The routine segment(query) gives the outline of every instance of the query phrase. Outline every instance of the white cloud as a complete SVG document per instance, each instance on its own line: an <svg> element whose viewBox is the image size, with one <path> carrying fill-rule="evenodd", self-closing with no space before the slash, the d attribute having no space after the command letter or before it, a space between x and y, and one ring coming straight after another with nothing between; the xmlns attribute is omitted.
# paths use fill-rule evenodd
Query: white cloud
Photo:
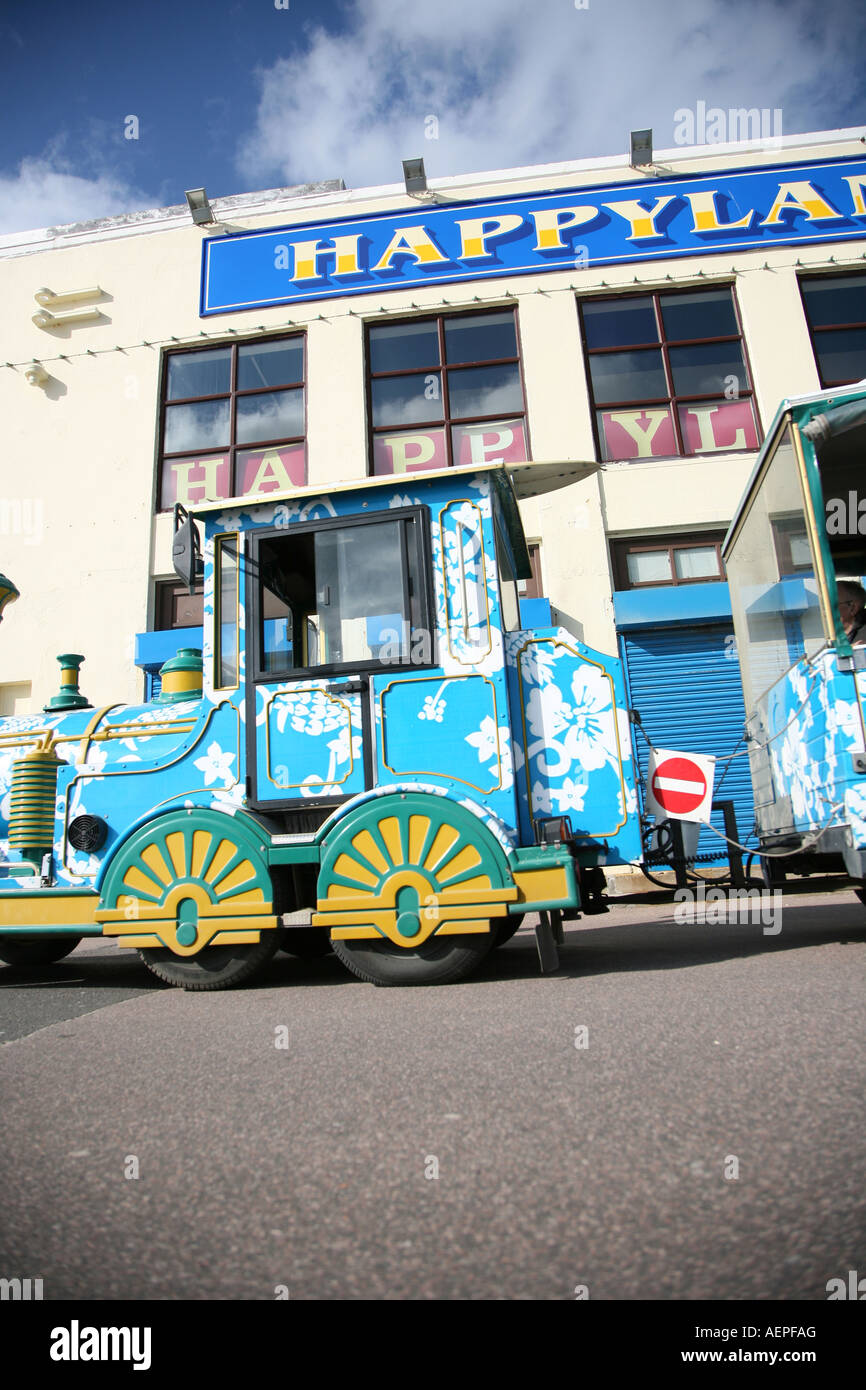
<svg viewBox="0 0 866 1390"><path fill-rule="evenodd" d="M60 159L56 153L49 152L41 156L24 158L14 173L0 174L0 234L94 219L155 206L154 198L113 173L106 171L89 176L73 173L66 159Z"/></svg>
<svg viewBox="0 0 866 1390"><path fill-rule="evenodd" d="M236 163L247 188L343 175L350 187L401 180L401 158L423 154L430 177L627 151L629 129L652 125L656 149L674 145L675 111L704 99L708 106L782 109L784 134L844 124L846 82L852 104L859 89L857 55L866 36L863 15L850 0L775 0L668 0L662 6L642 0L589 0L589 8L577 9L572 0L436 0L359 0L340 34L310 27L296 53L259 72L261 94L254 127L241 142ZM425 119L438 120L438 139L425 138Z"/></svg>

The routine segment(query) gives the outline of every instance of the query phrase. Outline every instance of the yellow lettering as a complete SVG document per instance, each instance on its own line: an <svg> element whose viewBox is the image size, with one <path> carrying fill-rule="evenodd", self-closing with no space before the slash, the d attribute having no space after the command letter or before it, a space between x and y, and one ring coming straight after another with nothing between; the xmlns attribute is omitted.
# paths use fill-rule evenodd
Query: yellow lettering
<svg viewBox="0 0 866 1390"><path fill-rule="evenodd" d="M253 480L248 489L248 494L256 494L264 491L266 484L273 483L280 489L287 490L293 487L292 481L280 456L275 450L264 455Z"/></svg>
<svg viewBox="0 0 866 1390"><path fill-rule="evenodd" d="M827 203L808 181L780 184L778 195L767 217L759 226L773 226L780 225L782 211L788 207L806 213L807 220L839 219L843 216Z"/></svg>
<svg viewBox="0 0 866 1390"><path fill-rule="evenodd" d="M428 462L433 458L435 451L435 441L430 435L390 436L380 441L391 451L392 465L392 472L396 474L405 473L409 465L417 466ZM411 447L416 451L410 455L409 451Z"/></svg>
<svg viewBox="0 0 866 1390"><path fill-rule="evenodd" d="M864 188L866 188L866 176L861 174L850 176L843 176L844 181L848 183L851 193L855 216L866 216L866 203L864 203Z"/></svg>
<svg viewBox="0 0 866 1390"><path fill-rule="evenodd" d="M537 240L533 251L560 250L569 250L561 238L561 233L565 228L582 225L598 216L598 208L589 206L540 210L529 213L535 223Z"/></svg>
<svg viewBox="0 0 866 1390"><path fill-rule="evenodd" d="M649 211L643 208L639 202L635 200L603 204L607 208L621 216L630 224L629 240L641 240L659 237L663 235L655 226L656 219L665 207L675 199L676 195L667 195L657 199L654 207Z"/></svg>
<svg viewBox="0 0 866 1390"><path fill-rule="evenodd" d="M462 220L457 219L456 224L460 229L461 237L461 259L479 259L492 256L493 252L487 249L487 240L505 235L523 225L524 220L519 214L506 214L502 216Z"/></svg>
<svg viewBox="0 0 866 1390"><path fill-rule="evenodd" d="M695 419L699 432L701 452L744 450L748 447L744 430L738 426L733 443L720 445L716 441L712 424L712 417L725 407L712 406L710 407L690 407L684 412Z"/></svg>
<svg viewBox="0 0 866 1390"><path fill-rule="evenodd" d="M661 425L670 419L667 410L646 410L638 412L606 412L606 417L621 426L638 447L637 458L652 457L652 442ZM638 420L641 415L648 417L648 425L642 426Z"/></svg>
<svg viewBox="0 0 866 1390"><path fill-rule="evenodd" d="M715 199L719 190L708 190L684 194L691 206L693 219L692 233L712 232L749 227L755 214L753 209L737 222L719 223Z"/></svg>
<svg viewBox="0 0 866 1390"><path fill-rule="evenodd" d="M445 263L448 259L438 248L423 227L397 228L384 253L373 269L379 271L389 268L393 257L398 254L409 254L420 264Z"/></svg>
<svg viewBox="0 0 866 1390"><path fill-rule="evenodd" d="M176 498L181 504L195 503L207 500L216 500L219 495L218 486L218 469L225 461L221 458L209 458L170 464L175 478ZM203 480L191 481L192 470L203 470L205 475Z"/></svg>
<svg viewBox="0 0 866 1390"><path fill-rule="evenodd" d="M323 273L318 268L318 261L320 256L336 256L335 275L346 275L359 273L358 251L360 234L333 237L333 242L321 241L304 241L293 244L295 272L292 277L295 281L321 278Z"/></svg>
<svg viewBox="0 0 866 1390"><path fill-rule="evenodd" d="M490 443L485 443L485 436L494 433L492 429L471 430L467 431L470 448L470 456L472 464L495 463L504 463L504 457L490 457L499 450L506 451L514 441L514 431L507 427L495 430L495 438Z"/></svg>

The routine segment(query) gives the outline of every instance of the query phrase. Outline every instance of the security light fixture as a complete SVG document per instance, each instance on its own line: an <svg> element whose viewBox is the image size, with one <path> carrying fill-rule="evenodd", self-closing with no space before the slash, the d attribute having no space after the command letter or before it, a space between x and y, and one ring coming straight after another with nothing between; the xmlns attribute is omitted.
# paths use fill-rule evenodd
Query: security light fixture
<svg viewBox="0 0 866 1390"><path fill-rule="evenodd" d="M638 168L653 165L653 152L652 129L634 131L630 132L630 166Z"/></svg>
<svg viewBox="0 0 866 1390"><path fill-rule="evenodd" d="M212 224L216 220L204 187L187 191L185 195L193 221L196 225Z"/></svg>
<svg viewBox="0 0 866 1390"><path fill-rule="evenodd" d="M423 158L415 158L402 161L403 172L406 190L408 194L422 193L427 191L427 182Z"/></svg>

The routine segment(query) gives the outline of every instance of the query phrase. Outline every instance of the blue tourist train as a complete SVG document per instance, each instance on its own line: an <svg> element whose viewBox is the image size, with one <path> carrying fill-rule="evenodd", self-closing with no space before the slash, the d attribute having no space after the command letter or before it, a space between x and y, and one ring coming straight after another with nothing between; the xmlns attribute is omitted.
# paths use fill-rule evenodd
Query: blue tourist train
<svg viewBox="0 0 866 1390"><path fill-rule="evenodd" d="M85 936L112 936L165 981L189 989L217 989L248 979L280 948L301 955L331 948L352 973L377 984L443 983L462 977L516 930L526 913L539 913L541 958L562 915L598 907L603 865L639 860L641 831L621 662L588 648L560 627L521 627L519 583L531 574L517 500L576 481L596 465L500 465L378 478L317 492L310 488L177 509L174 551L179 575L204 585L204 646L183 649L163 666L160 692L147 704L91 706L79 690L80 653L61 655L62 687L40 714L0 720L0 959L29 966L62 958Z"/></svg>
<svg viewBox="0 0 866 1390"><path fill-rule="evenodd" d="M866 879L866 738L863 733L866 692L866 629L861 628L866 562L866 382L783 401L778 411L723 545L743 684L758 840L767 873L781 863L794 870L844 867L861 897Z"/></svg>

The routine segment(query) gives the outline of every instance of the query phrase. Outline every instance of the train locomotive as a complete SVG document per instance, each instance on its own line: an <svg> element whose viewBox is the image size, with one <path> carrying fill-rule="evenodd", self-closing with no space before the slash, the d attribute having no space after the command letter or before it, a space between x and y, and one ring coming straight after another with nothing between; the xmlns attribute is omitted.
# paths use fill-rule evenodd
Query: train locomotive
<svg viewBox="0 0 866 1390"><path fill-rule="evenodd" d="M622 668L617 658L590 649L561 627L521 627L518 584L531 573L517 500L580 480L596 465L501 464L369 479L318 491L309 488L176 509L175 564L186 583L203 582L204 628L201 648L182 647L161 669L161 690L145 704L92 706L79 689L80 654L63 654L61 689L38 714L0 720L0 959L32 967L58 960L86 936L114 937L163 981L190 990L219 990L253 977L280 948L303 956L331 948L353 974L379 985L448 983L464 976L534 912L545 931L597 903L604 865L640 859L640 822Z"/></svg>

